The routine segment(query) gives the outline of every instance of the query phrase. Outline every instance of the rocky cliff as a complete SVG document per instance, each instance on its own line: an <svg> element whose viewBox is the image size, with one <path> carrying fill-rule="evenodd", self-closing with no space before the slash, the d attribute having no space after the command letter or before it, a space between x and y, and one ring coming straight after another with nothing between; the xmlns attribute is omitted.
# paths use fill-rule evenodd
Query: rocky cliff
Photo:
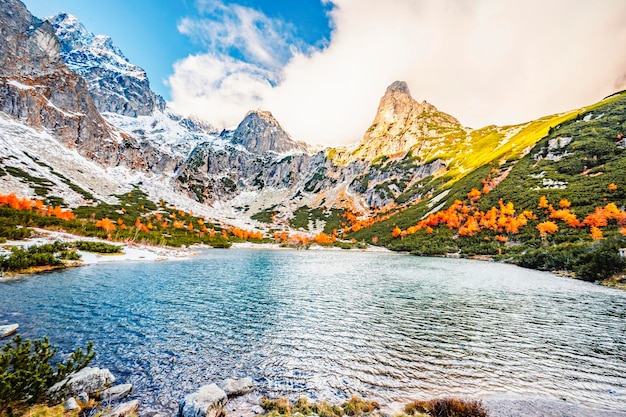
<svg viewBox="0 0 626 417"><path fill-rule="evenodd" d="M110 37L103 35L95 35L87 30L74 16L66 13L60 13L47 19L52 25L61 46L60 54L69 68L87 81L88 88L96 106L100 112L109 112L134 117L140 115L150 115L156 110L165 110L165 104L163 98L153 92L150 88L148 77L142 68L129 62L120 49L115 45Z"/></svg>
<svg viewBox="0 0 626 417"><path fill-rule="evenodd" d="M365 158L370 160L382 155L398 155L405 154L411 149L420 147L430 139L461 132L463 128L458 120L451 116L438 110L436 107L425 101L420 103L413 98L406 83L402 81L396 81L389 86L380 101L378 109L372 124L364 135L360 148L355 152L355 156Z"/></svg>
<svg viewBox="0 0 626 417"><path fill-rule="evenodd" d="M294 141L283 129L270 112L266 111L250 111L232 134L232 143L241 145L251 152L259 154L268 152L281 153L300 153L307 152L307 147L304 143Z"/></svg>
<svg viewBox="0 0 626 417"><path fill-rule="evenodd" d="M34 127L47 129L67 147L76 149L84 156L105 165L127 164L139 168L146 167L143 158L137 152L137 146L132 138L118 133L101 117L88 91L86 82L67 67L61 56L61 46L57 40L52 25L33 16L19 0L0 0L0 34L4 40L0 45L0 111L20 120Z"/></svg>

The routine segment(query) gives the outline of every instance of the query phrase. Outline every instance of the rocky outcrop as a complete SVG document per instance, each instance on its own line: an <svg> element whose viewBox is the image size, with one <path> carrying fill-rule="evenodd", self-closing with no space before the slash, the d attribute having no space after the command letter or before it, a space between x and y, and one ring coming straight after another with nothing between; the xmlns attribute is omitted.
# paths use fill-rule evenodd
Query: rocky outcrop
<svg viewBox="0 0 626 417"><path fill-rule="evenodd" d="M380 101L376 115L372 124L365 134L361 145L353 156L370 160L383 155L401 155L413 148L420 145L424 140L441 136L451 132L460 131L462 127L459 121L450 115L439 111L436 107L425 101L419 102L413 99L406 83L402 81L396 81L389 86Z"/></svg>
<svg viewBox="0 0 626 417"><path fill-rule="evenodd" d="M264 111L250 111L236 129L232 136L232 143L241 145L251 152L259 154L270 152L281 153L302 153L307 152L307 147L304 143L294 141L283 129L270 112Z"/></svg>
<svg viewBox="0 0 626 417"><path fill-rule="evenodd" d="M250 377L246 377L239 379L231 379L229 378L221 382L219 386L226 394L228 398L230 398L246 394L252 392L254 388L254 380Z"/></svg>
<svg viewBox="0 0 626 417"><path fill-rule="evenodd" d="M142 68L129 62L122 52L113 42L110 37L102 35L95 35L87 30L75 17L67 13L60 13L47 19L52 25L60 42L60 55L70 69L87 81L88 89L99 112L109 112L134 117L141 115L150 115L156 110L164 111L165 107L165 101L150 89L149 81L145 72Z"/></svg>
<svg viewBox="0 0 626 417"><path fill-rule="evenodd" d="M180 402L178 417L218 417L222 412L227 400L227 394L215 384L202 386L197 392L185 396L184 400Z"/></svg>
<svg viewBox="0 0 626 417"><path fill-rule="evenodd" d="M3 40L0 44L0 111L36 128L46 128L67 147L77 149L81 155L106 165L116 165L123 164L143 168L145 164L140 155L133 151L133 139L129 137L120 137L115 131L100 115L88 91L86 82L67 67L61 56L61 48L51 24L32 16L20 0L0 0L0 30Z"/></svg>
<svg viewBox="0 0 626 417"><path fill-rule="evenodd" d="M252 191L257 192L267 187L272 187L278 189L292 189L298 184L302 177L308 173L312 159L311 155L302 153L293 155L277 155L273 153L260 154L244 152L233 146L227 146L221 149L216 147L211 143L204 143L195 148L180 168L176 177L176 183L181 191L185 192L199 201L205 203L212 203L216 201L227 201L244 191Z"/></svg>
<svg viewBox="0 0 626 417"><path fill-rule="evenodd" d="M62 381L51 387L49 391L52 397L58 397L64 395L75 396L83 392L93 394L104 390L114 382L115 378L108 369L102 369L98 368L86 367L75 373L69 375Z"/></svg>

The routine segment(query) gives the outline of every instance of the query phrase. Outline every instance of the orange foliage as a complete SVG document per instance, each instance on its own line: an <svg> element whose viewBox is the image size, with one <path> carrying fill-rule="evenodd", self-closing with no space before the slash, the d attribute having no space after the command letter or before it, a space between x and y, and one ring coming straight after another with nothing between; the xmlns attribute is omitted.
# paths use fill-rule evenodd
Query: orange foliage
<svg viewBox="0 0 626 417"><path fill-rule="evenodd" d="M568 208L572 205L571 204L567 199L561 199L559 202L559 206L562 208Z"/></svg>
<svg viewBox="0 0 626 417"><path fill-rule="evenodd" d="M558 227L555 222L550 221L546 221L542 223L539 223L536 227L542 237L544 237L549 233L553 233L557 231L558 231Z"/></svg>
<svg viewBox="0 0 626 417"><path fill-rule="evenodd" d="M411 235L420 230L425 229L427 233L433 233L433 227L441 226L445 226L452 230L457 230L460 236L472 236L485 229L512 234L519 234L519 229L527 224L529 218L533 219L537 217L531 212L527 210L520 214L516 215L515 205L511 202L504 203L501 199L498 204L499 208L493 207L486 212L483 212L465 204L463 201L456 200L450 207L444 210L431 214L416 224L403 231L397 227L393 230L392 235L394 237ZM479 195L476 193L469 193L475 196Z"/></svg>
<svg viewBox="0 0 626 417"><path fill-rule="evenodd" d="M603 234L602 230L597 227L593 227L593 225L590 229L590 234L592 239L595 240L599 240L603 239Z"/></svg>
<svg viewBox="0 0 626 417"><path fill-rule="evenodd" d="M19 198L13 193L6 195L0 195L0 206L8 206L16 210L22 210L29 211L35 209L40 214L44 216L53 216L63 220L73 220L75 217L71 210L64 210L59 207L46 207L41 200L32 200L28 198Z"/></svg>
<svg viewBox="0 0 626 417"><path fill-rule="evenodd" d="M603 208L597 207L594 213L590 214L585 218L583 223L588 226L595 227L602 227L607 226L608 223L607 214Z"/></svg>
<svg viewBox="0 0 626 417"><path fill-rule="evenodd" d="M481 199L481 192L476 188L472 188L472 190L468 193L468 197L471 202L474 203Z"/></svg>
<svg viewBox="0 0 626 417"><path fill-rule="evenodd" d="M320 232L320 233L314 236L313 241L319 244L326 244L333 243L337 239L332 236L330 236L322 232Z"/></svg>
<svg viewBox="0 0 626 417"><path fill-rule="evenodd" d="M614 191L618 189L618 186L616 184L612 183L608 185L608 190L610 191Z"/></svg>
<svg viewBox="0 0 626 417"><path fill-rule="evenodd" d="M108 218L104 218L96 222L95 226L101 228L106 232L109 233L115 230L116 226L114 222Z"/></svg>
<svg viewBox="0 0 626 417"><path fill-rule="evenodd" d="M546 196L541 196L539 201L538 208L548 208L548 201Z"/></svg>

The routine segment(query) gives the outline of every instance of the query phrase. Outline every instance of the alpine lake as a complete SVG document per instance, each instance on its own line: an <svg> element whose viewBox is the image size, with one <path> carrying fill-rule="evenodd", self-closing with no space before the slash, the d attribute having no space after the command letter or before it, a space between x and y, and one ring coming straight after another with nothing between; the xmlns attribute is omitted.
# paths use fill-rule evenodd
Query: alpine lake
<svg viewBox="0 0 626 417"><path fill-rule="evenodd" d="M186 261L107 263L43 274L0 284L0 324L19 323L22 336L29 338L47 337L65 353L94 340L97 356L92 365L110 369L120 383L134 383L133 398L141 400L143 410L155 410L175 414L179 400L205 384L228 378L252 376L258 394L340 402L355 394L387 404L406 403L413 399L451 395L492 401L499 398L533 398L626 414L626 292L504 264L457 259L415 257L396 253L235 249L205 251Z"/></svg>

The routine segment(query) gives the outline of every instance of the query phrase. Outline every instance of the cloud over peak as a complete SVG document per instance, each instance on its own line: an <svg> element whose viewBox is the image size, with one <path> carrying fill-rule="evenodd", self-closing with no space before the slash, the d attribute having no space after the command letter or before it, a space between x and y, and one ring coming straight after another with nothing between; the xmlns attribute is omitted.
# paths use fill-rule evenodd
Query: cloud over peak
<svg viewBox="0 0 626 417"><path fill-rule="evenodd" d="M626 57L622 47L626 42L626 3L621 0L601 0L594 2L580 0L524 1L397 0L391 3L372 0L332 0L334 7L330 13L333 30L330 42L322 48L312 48L296 38L290 24L265 16L259 11L238 5L225 5L214 0L199 2L200 10L211 10L209 19L182 20L178 29L206 46L206 54L191 56L175 64L174 73L169 79L174 107L184 113L194 114L222 126L231 126L239 122L249 109L265 108L270 110L293 137L315 143L335 145L359 141L373 118L380 98L389 84L396 80L406 80L416 99L425 99L470 126L479 127L489 124L512 124L591 103L613 92L626 72Z"/></svg>

